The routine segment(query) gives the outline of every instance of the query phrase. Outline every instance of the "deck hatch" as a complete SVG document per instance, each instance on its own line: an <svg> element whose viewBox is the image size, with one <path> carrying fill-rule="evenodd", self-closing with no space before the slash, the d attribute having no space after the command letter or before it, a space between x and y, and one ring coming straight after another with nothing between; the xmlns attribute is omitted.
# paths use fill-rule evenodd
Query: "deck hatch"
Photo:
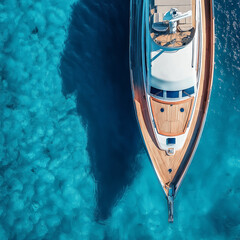
<svg viewBox="0 0 240 240"><path fill-rule="evenodd" d="M177 144L176 143L176 138L167 138L166 140L166 144L169 145Z"/></svg>

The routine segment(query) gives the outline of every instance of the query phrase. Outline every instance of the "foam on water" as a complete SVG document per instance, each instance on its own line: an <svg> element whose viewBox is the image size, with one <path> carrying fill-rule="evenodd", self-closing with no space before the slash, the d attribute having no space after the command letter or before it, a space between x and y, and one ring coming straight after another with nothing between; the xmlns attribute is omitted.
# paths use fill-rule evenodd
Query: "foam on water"
<svg viewBox="0 0 240 240"><path fill-rule="evenodd" d="M0 92L1 129L0 134L0 239L155 239L240 239L240 218L239 213L240 185L238 180L240 176L239 152L240 144L238 140L240 132L239 61L239 2L232 0L219 0L215 2L216 28L216 63L213 90L207 121L200 144L188 173L178 194L175 205L175 222L171 226L167 222L167 209L166 200L147 156L141 144L132 106L128 67L128 27L129 1L111 1L91 2L82 0L74 5L74 1L53 0L25 1L9 0L0 2L0 29L2 40L0 44ZM61 64L61 75L58 69ZM67 39L65 51L64 43Z"/></svg>

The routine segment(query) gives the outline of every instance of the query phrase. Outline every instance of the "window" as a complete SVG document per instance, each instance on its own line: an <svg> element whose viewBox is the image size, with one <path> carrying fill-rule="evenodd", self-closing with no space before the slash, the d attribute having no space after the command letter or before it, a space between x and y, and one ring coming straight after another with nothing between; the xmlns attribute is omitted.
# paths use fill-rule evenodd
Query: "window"
<svg viewBox="0 0 240 240"><path fill-rule="evenodd" d="M178 98L179 96L179 91L167 91L167 98Z"/></svg>
<svg viewBox="0 0 240 240"><path fill-rule="evenodd" d="M194 93L194 87L191 87L182 91L182 97L188 96Z"/></svg>
<svg viewBox="0 0 240 240"><path fill-rule="evenodd" d="M151 87L150 93L157 96L162 97L163 97L163 90L158 89L153 87Z"/></svg>

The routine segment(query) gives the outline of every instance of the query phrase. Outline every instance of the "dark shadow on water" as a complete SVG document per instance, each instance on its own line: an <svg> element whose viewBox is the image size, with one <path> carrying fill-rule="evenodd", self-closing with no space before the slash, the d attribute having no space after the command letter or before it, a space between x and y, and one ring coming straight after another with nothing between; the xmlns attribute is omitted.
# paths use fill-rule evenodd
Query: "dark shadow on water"
<svg viewBox="0 0 240 240"><path fill-rule="evenodd" d="M116 1L109 0L95 1L83 0L74 6L72 17L72 21L69 28L69 34L61 64L61 72L63 80L63 91L65 95L76 93L77 97L77 106L78 112L87 128L88 138L88 145L87 147L91 161L92 171L97 183L97 220L105 220L109 215L113 206L122 195L126 187L131 184L139 167L136 161L136 156L142 145L141 139L134 113L131 91L129 73L128 50L129 28L129 1L116 0Z"/></svg>

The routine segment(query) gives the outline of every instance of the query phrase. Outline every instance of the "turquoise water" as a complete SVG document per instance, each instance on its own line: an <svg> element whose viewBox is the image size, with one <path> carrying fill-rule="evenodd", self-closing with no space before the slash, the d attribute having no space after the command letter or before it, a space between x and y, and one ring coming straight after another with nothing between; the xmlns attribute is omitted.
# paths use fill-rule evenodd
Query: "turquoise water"
<svg viewBox="0 0 240 240"><path fill-rule="evenodd" d="M167 203L143 146L135 118L132 104L128 66L128 29L129 1L109 0L96 1L30 0L6 0L0 2L0 30L1 34L0 49L0 119L1 123L0 140L0 239L132 239L240 239L240 145L239 140L240 132L239 43L239 19L240 5L237 0L219 0L215 2L216 28L216 63L213 90L206 125L195 157L175 201L175 222L169 226L167 219Z"/></svg>

